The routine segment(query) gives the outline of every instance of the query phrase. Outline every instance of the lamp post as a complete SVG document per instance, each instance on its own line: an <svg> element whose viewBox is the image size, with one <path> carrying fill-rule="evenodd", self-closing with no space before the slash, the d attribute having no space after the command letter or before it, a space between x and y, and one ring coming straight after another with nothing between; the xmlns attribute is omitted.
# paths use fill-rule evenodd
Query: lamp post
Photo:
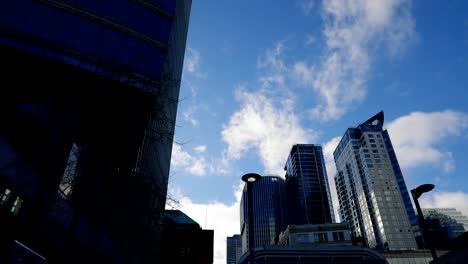
<svg viewBox="0 0 468 264"><path fill-rule="evenodd" d="M258 181L261 180L261 176L258 174L253 173L249 173L242 176L242 180L247 184L247 188L248 208L248 221L249 231L248 229L249 235L249 260L250 264L254 264L254 234L253 213L253 201L252 192L253 184Z"/></svg>
<svg viewBox="0 0 468 264"><path fill-rule="evenodd" d="M428 192L434 189L435 186L432 184L423 184L414 189L410 190L413 197L419 217L419 222L420 228L424 231L425 227L426 229L426 224L421 208L419 204L418 199L423 193ZM431 244L430 248L431 254L435 264L436 262L437 264L437 257L435 249L434 249ZM424 236L422 236L424 244L425 245L426 245L426 241L424 240Z"/></svg>

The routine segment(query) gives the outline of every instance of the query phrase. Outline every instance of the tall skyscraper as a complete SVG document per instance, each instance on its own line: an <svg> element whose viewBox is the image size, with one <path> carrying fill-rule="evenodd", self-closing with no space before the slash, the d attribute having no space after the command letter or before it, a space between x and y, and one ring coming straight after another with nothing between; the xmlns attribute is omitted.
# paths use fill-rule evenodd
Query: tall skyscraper
<svg viewBox="0 0 468 264"><path fill-rule="evenodd" d="M227 264L237 264L238 261L242 255L242 239L241 235L237 234L231 237L227 237L227 249L226 256Z"/></svg>
<svg viewBox="0 0 468 264"><path fill-rule="evenodd" d="M412 229L411 222L416 222L414 212L402 174L394 151L387 130L383 130L384 116L382 111L365 122L354 128L348 128L334 152L334 157L337 169L335 180L340 207L339 212L342 220L350 223L352 232L358 236L363 236L370 247L385 248L393 250L416 249L416 244Z"/></svg>
<svg viewBox="0 0 468 264"><path fill-rule="evenodd" d="M253 185L253 213L254 235L255 247L266 245L270 245L273 240L285 229L285 210L284 192L285 190L284 179L278 176L262 176L261 180ZM248 214L247 189L245 185L244 188L241 199L240 214L240 218L242 242L242 252L246 253L249 247L248 240L249 233Z"/></svg>
<svg viewBox="0 0 468 264"><path fill-rule="evenodd" d="M2 82L12 84L0 90L0 197L1 234L10 234L0 236L0 263L6 262L11 244L15 239L46 258L48 263L84 262L90 259L103 263L144 263L157 255L159 220L165 205L177 106L191 6L191 0L113 1L70 0L0 1L0 54L3 66L0 75Z"/></svg>
<svg viewBox="0 0 468 264"><path fill-rule="evenodd" d="M321 145L305 144L297 144L292 147L285 166L286 174L286 188L288 211L287 224L293 224L297 225L308 224L316 224L333 223L335 222L327 174Z"/></svg>

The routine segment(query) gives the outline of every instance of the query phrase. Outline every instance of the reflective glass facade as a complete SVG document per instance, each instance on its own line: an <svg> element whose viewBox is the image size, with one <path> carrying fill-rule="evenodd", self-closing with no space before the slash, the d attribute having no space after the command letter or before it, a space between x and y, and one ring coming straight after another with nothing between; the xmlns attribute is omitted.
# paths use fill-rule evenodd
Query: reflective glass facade
<svg viewBox="0 0 468 264"><path fill-rule="evenodd" d="M238 235L234 235L231 237L227 237L227 242L226 263L228 264L237 264L238 259L239 260L242 255L242 240L241 235L236 234Z"/></svg>
<svg viewBox="0 0 468 264"><path fill-rule="evenodd" d="M278 176L262 176L261 180L253 185L253 206L254 238L255 247L270 245L274 238L280 234L285 228L285 203L284 198L285 184L284 179ZM240 216L243 254L249 249L248 239L249 228L248 219L247 186L245 186L241 197Z"/></svg>
<svg viewBox="0 0 468 264"><path fill-rule="evenodd" d="M410 222L414 220L414 211L394 152L387 131L382 129L383 121L383 111L356 128L349 128L334 151L334 157L337 168L337 173L335 180L340 207L339 212L342 220L350 223L352 232L357 236L363 236L370 247L382 248L394 250L416 249L416 244Z"/></svg>
<svg viewBox="0 0 468 264"><path fill-rule="evenodd" d="M288 214L287 223L299 225L304 224L314 224L333 223L335 222L326 169L321 146L310 144L297 144L292 147L285 166L286 174L286 187L288 210Z"/></svg>

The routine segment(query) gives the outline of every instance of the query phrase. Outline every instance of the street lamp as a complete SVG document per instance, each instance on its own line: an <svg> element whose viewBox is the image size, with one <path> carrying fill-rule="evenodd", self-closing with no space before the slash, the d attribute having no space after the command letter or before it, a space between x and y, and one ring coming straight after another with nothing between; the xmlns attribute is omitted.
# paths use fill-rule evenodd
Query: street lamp
<svg viewBox="0 0 468 264"><path fill-rule="evenodd" d="M424 230L426 227L426 223L421 209L419 204L418 199L423 193L428 192L434 189L435 186L432 184L423 184L414 189L411 190L411 191L416 207L419 217L419 224L421 229ZM437 263L437 256L435 250L431 245L430 249L432 257L435 263ZM424 239L424 236L422 236L424 242L424 246L426 243Z"/></svg>
<svg viewBox="0 0 468 264"><path fill-rule="evenodd" d="M253 215L253 205L252 188L254 183L260 181L262 177L258 174L253 173L249 173L242 176L242 180L247 184L247 188L248 208L248 221L249 231L248 229L249 235L249 260L250 264L254 264L254 236Z"/></svg>

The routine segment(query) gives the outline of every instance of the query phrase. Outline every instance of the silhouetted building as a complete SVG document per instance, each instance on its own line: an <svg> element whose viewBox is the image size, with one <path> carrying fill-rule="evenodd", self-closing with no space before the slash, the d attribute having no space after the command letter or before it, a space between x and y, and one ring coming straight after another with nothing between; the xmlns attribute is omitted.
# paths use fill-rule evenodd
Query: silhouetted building
<svg viewBox="0 0 468 264"><path fill-rule="evenodd" d="M238 261L242 255L242 239L241 235L237 234L231 237L227 237L227 247L226 256L227 264L237 264Z"/></svg>
<svg viewBox="0 0 468 264"><path fill-rule="evenodd" d="M192 263L209 264L213 263L213 242L214 230L202 230L198 223L193 220L182 212L178 210L166 210L164 213L163 243L161 252L163 263Z"/></svg>
<svg viewBox="0 0 468 264"><path fill-rule="evenodd" d="M438 219L441 225L447 227L449 233L450 239L457 237L467 231L468 225L468 218L454 208L423 208L422 211L425 219Z"/></svg>
<svg viewBox="0 0 468 264"><path fill-rule="evenodd" d="M468 232L466 232L452 240L452 248L449 252L445 252L441 253L439 250L438 253L437 264L446 264L461 263L465 263L468 258ZM429 262L432 264L436 264L437 263L433 261Z"/></svg>
<svg viewBox="0 0 468 264"><path fill-rule="evenodd" d="M293 145L289 155L284 169L286 170L286 190L288 210L287 224L293 224L298 225L331 223L335 222L327 174L321 145L305 144Z"/></svg>
<svg viewBox="0 0 468 264"><path fill-rule="evenodd" d="M47 263L83 263L91 260L95 262L142 263L153 260L159 255L160 229L160 217L165 204L177 105L191 4L191 0L105 1L48 0L40 1L25 0L21 1L1 1L0 32L1 78L3 85L0 91L0 198L0 263L7 257L16 240L46 259Z"/></svg>
<svg viewBox="0 0 468 264"><path fill-rule="evenodd" d="M348 128L334 152L334 157L337 169L335 180L340 207L339 212L342 220L350 223L353 235L364 237L369 247L383 248L393 250L416 249L416 244L410 222L415 223L417 222L408 192L394 151L387 130L383 130L384 117L382 111L365 122L354 128Z"/></svg>
<svg viewBox="0 0 468 264"><path fill-rule="evenodd" d="M266 245L269 245L279 233L285 229L285 224L284 220L285 216L284 185L284 180L278 176L262 176L262 179L254 184L253 189L253 212L254 234L254 239L255 247ZM242 253L247 252L249 247L248 241L249 231L248 216L247 189L245 184L241 199L240 210L240 218L242 242Z"/></svg>

